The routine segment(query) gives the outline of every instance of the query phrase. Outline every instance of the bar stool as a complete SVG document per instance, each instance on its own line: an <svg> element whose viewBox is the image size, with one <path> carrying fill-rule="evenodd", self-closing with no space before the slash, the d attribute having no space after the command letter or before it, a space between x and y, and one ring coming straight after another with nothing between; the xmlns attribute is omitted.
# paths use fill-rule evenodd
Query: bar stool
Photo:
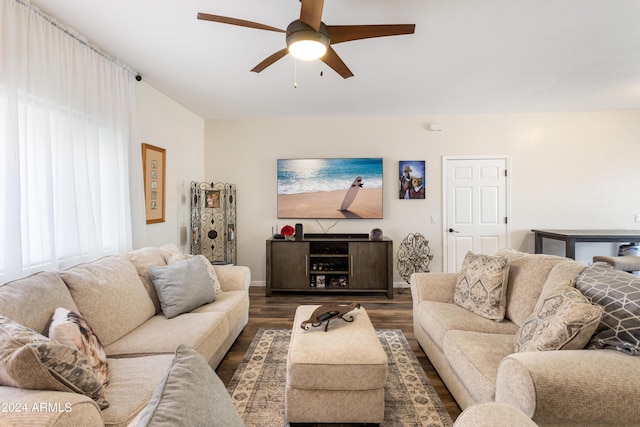
<svg viewBox="0 0 640 427"><path fill-rule="evenodd" d="M632 273L640 272L640 256L593 256L593 262L605 262L617 269L620 270Z"/></svg>

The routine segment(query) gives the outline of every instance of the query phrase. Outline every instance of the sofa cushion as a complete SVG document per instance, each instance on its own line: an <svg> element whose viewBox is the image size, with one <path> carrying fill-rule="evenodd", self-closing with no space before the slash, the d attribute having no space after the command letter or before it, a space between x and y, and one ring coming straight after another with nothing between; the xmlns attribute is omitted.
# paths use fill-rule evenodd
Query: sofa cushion
<svg viewBox="0 0 640 427"><path fill-rule="evenodd" d="M209 275L213 285L216 295L222 292L220 281L218 279L216 271L211 263L207 258L202 255L195 255L180 253L177 254L173 253L169 253L165 258L167 264L171 264L189 259L195 256L200 257L204 260L207 267L207 271Z"/></svg>
<svg viewBox="0 0 640 427"><path fill-rule="evenodd" d="M199 255L191 258L164 266L150 266L149 273L157 292L164 315L169 318L188 312L199 306L214 301L216 296L211 278L206 264L211 264L203 256Z"/></svg>
<svg viewBox="0 0 640 427"><path fill-rule="evenodd" d="M520 329L515 338L515 348L517 352L528 351L537 351L582 349L586 346L599 323L602 315L602 308L593 304L576 289L572 285L570 281L554 293L541 296L532 314Z"/></svg>
<svg viewBox="0 0 640 427"><path fill-rule="evenodd" d="M0 385L29 389L63 391L84 394L92 398L102 408L108 407L109 402L105 399L103 385L98 379L95 372L83 354L74 348L61 344L7 318L0 316Z"/></svg>
<svg viewBox="0 0 640 427"><path fill-rule="evenodd" d="M162 354L128 358L115 359L109 358L109 364L113 375L110 384L105 387L105 397L111 402L110 406L102 411L102 415L105 427L125 427L130 425L145 408L151 399L155 388L161 381L172 361L174 354Z"/></svg>
<svg viewBox="0 0 640 427"><path fill-rule="evenodd" d="M107 358L106 354L100 341L93 331L89 324L77 313L61 307L56 309L50 325L48 334L49 338L76 349L83 353L96 373L100 382L105 385L109 382L109 372Z"/></svg>
<svg viewBox="0 0 640 427"><path fill-rule="evenodd" d="M14 404L14 408L26 404L30 411L4 411L0 417L0 426L5 427L30 426L98 427L104 426L100 410L95 401L83 394L57 391L23 389L14 387L0 387L3 404L8 406L9 401ZM44 409L45 404L47 410L39 410L40 408Z"/></svg>
<svg viewBox="0 0 640 427"><path fill-rule="evenodd" d="M590 301L604 307L602 318L587 348L601 349L605 348L618 350L634 355L640 355L640 278L631 274L617 270L605 263L594 263L583 271L576 280L576 286Z"/></svg>
<svg viewBox="0 0 640 427"><path fill-rule="evenodd" d="M571 285L575 287L575 278L583 271L586 266L585 265L570 259L565 259L567 260L559 262L553 266L548 275L540 296L556 293L567 285L567 282L571 282Z"/></svg>
<svg viewBox="0 0 640 427"><path fill-rule="evenodd" d="M66 307L71 310L79 311L66 285L56 273L48 272L42 272L14 281L6 283L0 286L0 315L7 317L40 333L45 334L52 315L57 307Z"/></svg>
<svg viewBox="0 0 640 427"><path fill-rule="evenodd" d="M414 315L436 344L441 350L443 343L444 337L447 332L451 330L463 330L477 332L501 334L508 334L513 337L517 332L519 327L510 321L496 322L479 316L455 304L429 301L422 301L415 311Z"/></svg>
<svg viewBox="0 0 640 427"><path fill-rule="evenodd" d="M472 395L475 402L495 400L496 380L499 366L502 359L514 351L513 335L507 334L494 334L465 331L453 330L446 333L443 343L443 351L452 369L458 378Z"/></svg>
<svg viewBox="0 0 640 427"><path fill-rule="evenodd" d="M528 254L510 249L500 251L496 254L507 257L510 261L509 279L506 294L506 313L505 317L521 327L531 314L544 287L548 276L555 265L568 259L556 256L540 254Z"/></svg>
<svg viewBox="0 0 640 427"><path fill-rule="evenodd" d="M502 321L505 315L506 289L509 272L509 263L507 257L476 254L469 251L464 259L454 292L454 303L480 316L497 321Z"/></svg>
<svg viewBox="0 0 640 427"><path fill-rule="evenodd" d="M136 270L132 263L122 256L109 256L93 262L76 266L59 273L67 285L80 313L92 327L104 346L109 345L135 328L154 315L155 308L151 299L147 293Z"/></svg>
<svg viewBox="0 0 640 427"><path fill-rule="evenodd" d="M235 426L240 427L244 425L223 383L203 358L194 350L182 344L176 350L174 359L164 376L154 391L152 399L145 409L136 426L141 427L171 427L179 425L208 426L218 425L231 427Z"/></svg>
<svg viewBox="0 0 640 427"><path fill-rule="evenodd" d="M250 302L247 292L237 291L230 291L218 294L215 301L197 308L192 311L192 313L202 313L215 312L222 313L227 317L229 328L232 328L233 326L244 322L244 319L247 315Z"/></svg>
<svg viewBox="0 0 640 427"><path fill-rule="evenodd" d="M169 319L162 315L156 315L118 341L104 348L110 358L115 357L127 357L158 353L173 354L178 345L185 344L197 350L206 360L210 360L217 350L221 347L229 332L229 326L224 313L214 312L206 313L188 313Z"/></svg>
<svg viewBox="0 0 640 427"><path fill-rule="evenodd" d="M154 286L150 276L149 275L149 267L153 265L156 266L163 266L167 264L165 259L169 252L161 248L147 247L128 252L124 255L135 267L142 282L156 309L156 314L161 313L161 306Z"/></svg>

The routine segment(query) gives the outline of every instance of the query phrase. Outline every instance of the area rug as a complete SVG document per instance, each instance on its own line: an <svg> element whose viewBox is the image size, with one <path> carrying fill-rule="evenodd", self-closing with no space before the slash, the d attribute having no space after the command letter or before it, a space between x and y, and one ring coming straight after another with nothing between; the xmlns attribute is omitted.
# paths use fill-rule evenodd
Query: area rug
<svg viewBox="0 0 640 427"><path fill-rule="evenodd" d="M269 328L260 328L257 333L227 388L234 403L247 427L271 427L286 426L284 410L284 393L286 378L286 361L291 334L291 329ZM401 330L397 329L377 329L377 335L389 359L388 378L385 387L385 418L382 426L451 426L453 423L415 356Z"/></svg>

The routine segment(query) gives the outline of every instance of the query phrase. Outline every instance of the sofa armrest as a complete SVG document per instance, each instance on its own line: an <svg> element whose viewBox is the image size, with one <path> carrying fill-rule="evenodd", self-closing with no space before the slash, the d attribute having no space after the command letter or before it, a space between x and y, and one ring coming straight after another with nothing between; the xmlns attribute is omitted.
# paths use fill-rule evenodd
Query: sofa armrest
<svg viewBox="0 0 640 427"><path fill-rule="evenodd" d="M495 426L537 427L536 424L520 410L510 405L496 402L482 402L468 407L458 416L453 427L472 427Z"/></svg>
<svg viewBox="0 0 640 427"><path fill-rule="evenodd" d="M214 265L214 269L218 278L219 279L222 291L244 291L248 292L251 278L250 269L244 266L218 265Z"/></svg>
<svg viewBox="0 0 640 427"><path fill-rule="evenodd" d="M539 424L576 425L599 424L608 426L612 421L616 424L635 424L640 418L640 407L637 403L638 390L640 390L640 357L628 355L614 350L563 350L515 353L506 357L499 366L496 383L496 401L510 404L517 407Z"/></svg>
<svg viewBox="0 0 640 427"><path fill-rule="evenodd" d="M458 273L413 273L410 279L411 292L414 303L418 303L422 301L431 301L447 303L452 301Z"/></svg>
<svg viewBox="0 0 640 427"><path fill-rule="evenodd" d="M4 386L0 386L0 402L2 406L0 410L0 425L16 426L21 425L39 425L43 426L58 425L81 427L103 427L104 423L99 407L92 399L82 394L66 392L39 390L30 390Z"/></svg>

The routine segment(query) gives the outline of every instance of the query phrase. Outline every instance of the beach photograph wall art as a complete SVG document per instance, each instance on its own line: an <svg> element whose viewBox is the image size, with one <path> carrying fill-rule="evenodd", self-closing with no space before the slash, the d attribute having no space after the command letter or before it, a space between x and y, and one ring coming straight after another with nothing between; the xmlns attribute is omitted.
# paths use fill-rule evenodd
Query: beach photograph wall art
<svg viewBox="0 0 640 427"><path fill-rule="evenodd" d="M383 158L311 158L309 159L277 159L277 218L318 219L340 219L344 218L365 219L383 219Z"/></svg>

